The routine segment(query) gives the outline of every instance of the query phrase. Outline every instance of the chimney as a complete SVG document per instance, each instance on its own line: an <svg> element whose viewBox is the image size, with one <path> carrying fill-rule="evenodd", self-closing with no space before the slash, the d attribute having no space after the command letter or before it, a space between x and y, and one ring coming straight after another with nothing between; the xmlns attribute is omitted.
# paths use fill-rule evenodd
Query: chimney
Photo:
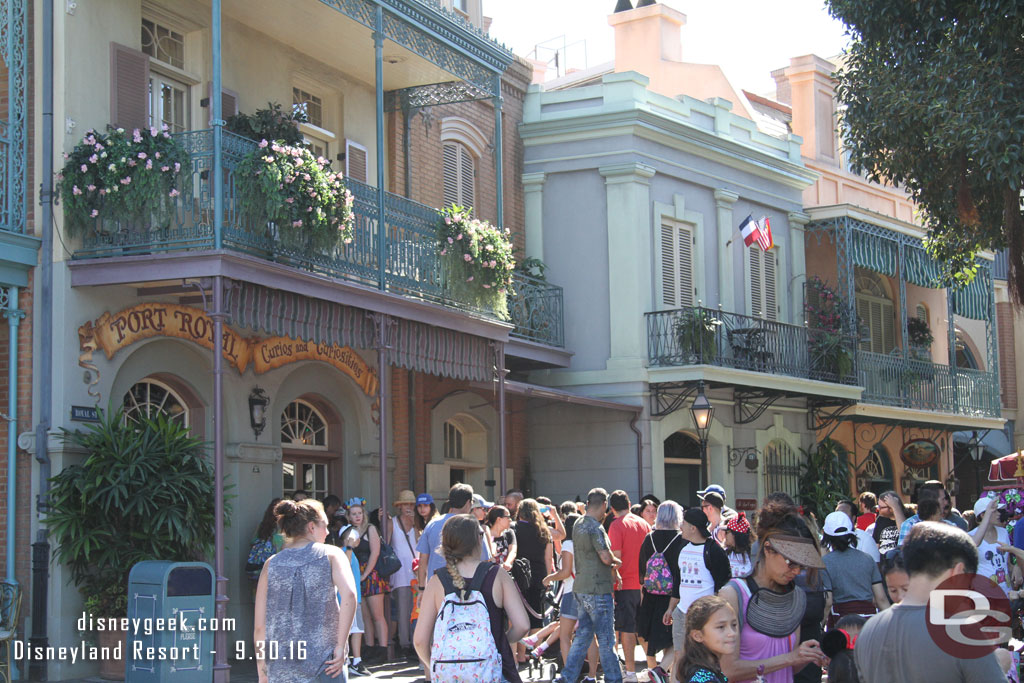
<svg viewBox="0 0 1024 683"><path fill-rule="evenodd" d="M637 9L611 14L608 19L615 32L615 68L617 72L634 71L650 76L660 70L661 61L682 62L681 28L686 22L686 15L663 4L642 0Z"/></svg>
<svg viewBox="0 0 1024 683"><path fill-rule="evenodd" d="M613 13L617 13L631 10L634 8L629 0L617 0L617 3Z"/></svg>
<svg viewBox="0 0 1024 683"><path fill-rule="evenodd" d="M545 83L548 65L545 61L533 58L527 58L526 62L529 62L532 67L532 78L531 83L534 84Z"/></svg>
<svg viewBox="0 0 1024 683"><path fill-rule="evenodd" d="M789 85L792 111L792 132L803 138L802 153L805 157L837 163L836 119L834 102L835 84L832 76L834 65L814 54L791 58L789 67L784 70L784 76Z"/></svg>

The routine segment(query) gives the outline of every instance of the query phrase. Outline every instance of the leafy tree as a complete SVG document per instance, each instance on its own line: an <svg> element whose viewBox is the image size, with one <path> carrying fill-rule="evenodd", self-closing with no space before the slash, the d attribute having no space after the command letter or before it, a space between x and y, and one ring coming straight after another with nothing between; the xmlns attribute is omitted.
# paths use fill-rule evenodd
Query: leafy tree
<svg viewBox="0 0 1024 683"><path fill-rule="evenodd" d="M67 467L51 479L50 510L45 521L57 544L56 559L67 564L85 599L87 608L98 616L124 616L128 572L135 563L145 560L199 561L212 554L214 538L214 475L203 441L191 437L185 427L162 416L131 421L119 410L100 411L100 422L86 426L86 431L63 432L65 442L86 452L85 461Z"/></svg>
<svg viewBox="0 0 1024 683"><path fill-rule="evenodd" d="M846 453L841 444L827 437L810 451L802 449L803 461L800 466L799 498L802 505L821 519L834 509L838 501L849 497L849 466Z"/></svg>
<svg viewBox="0 0 1024 683"><path fill-rule="evenodd" d="M954 286L968 283L978 271L975 260L980 250L1009 247L1009 277L1014 298L1024 303L1024 224L1020 195L1024 180L1024 2L1012 0L827 0L831 14L846 23L853 43L837 76L844 140L854 165L867 172L871 179L905 186L919 206L928 232L926 246L930 254L943 264L945 282Z"/></svg>

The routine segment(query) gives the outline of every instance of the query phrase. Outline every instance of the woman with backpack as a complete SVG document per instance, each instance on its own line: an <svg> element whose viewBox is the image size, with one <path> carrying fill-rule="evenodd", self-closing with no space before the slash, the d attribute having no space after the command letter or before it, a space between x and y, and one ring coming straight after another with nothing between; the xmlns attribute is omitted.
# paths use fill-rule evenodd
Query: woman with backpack
<svg viewBox="0 0 1024 683"><path fill-rule="evenodd" d="M274 510L282 498L274 498L267 507L252 539L246 565L246 571L254 591L264 564L272 556L281 549L284 543L284 538L278 530L277 521Z"/></svg>
<svg viewBox="0 0 1024 683"><path fill-rule="evenodd" d="M673 588L679 585L679 575L678 560L680 551L686 543L679 532L683 519L683 509L674 501L668 500L658 505L654 529L646 538L640 548L639 564L642 574L641 599L637 614L637 635L645 641L649 681L656 683L667 681L674 657L671 628L662 621L673 594ZM657 661L657 652L663 652L661 666Z"/></svg>
<svg viewBox="0 0 1024 683"><path fill-rule="evenodd" d="M420 613L414 635L414 644L421 660L430 662L431 680L447 683L482 681L517 683L521 681L510 644L522 638L529 628L529 619L518 590L508 573L497 564L481 560L482 530L473 515L460 514L450 518L442 529L441 549L447 565L430 577L421 600ZM510 627L505 630L506 616Z"/></svg>
<svg viewBox="0 0 1024 683"><path fill-rule="evenodd" d="M543 596L545 589L543 583L543 578L554 572L554 552L551 532L535 499L527 498L520 502L518 509L518 520L515 527L518 557L527 560L530 565L530 581L523 591L523 598L530 609L530 624L531 632L540 629L543 625L542 617L545 609ZM517 644L517 656L522 655L519 661L526 661L525 646Z"/></svg>
<svg viewBox="0 0 1024 683"><path fill-rule="evenodd" d="M365 511L365 499L356 497L349 500L347 505L349 521L358 531L360 541L354 552L359 562L361 571L362 607L366 631L365 636L364 659L372 662L386 660L388 627L384 614L384 595L390 591L389 581L377 572L377 563L380 557L382 539L376 527L371 523Z"/></svg>

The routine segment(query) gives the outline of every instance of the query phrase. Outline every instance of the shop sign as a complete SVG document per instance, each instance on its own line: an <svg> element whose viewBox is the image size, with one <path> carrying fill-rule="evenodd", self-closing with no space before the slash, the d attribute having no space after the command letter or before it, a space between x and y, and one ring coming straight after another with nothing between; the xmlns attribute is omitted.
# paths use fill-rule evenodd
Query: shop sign
<svg viewBox="0 0 1024 683"><path fill-rule="evenodd" d="M939 448L933 441L926 439L916 439L907 442L902 448L900 452L900 458L907 467L916 468L921 468L930 467L938 460L939 454Z"/></svg>
<svg viewBox="0 0 1024 683"><path fill-rule="evenodd" d="M735 502L737 512L738 511L742 511L749 512L757 510L757 503L756 499L738 498Z"/></svg>
<svg viewBox="0 0 1024 683"><path fill-rule="evenodd" d="M120 350L137 342L154 337L169 337L187 340L210 350L214 349L214 322L203 309L167 303L143 303L113 314L106 312L94 321L87 322L78 329L80 348L79 365L96 373L88 392L94 397L91 387L99 381L99 370L92 362L92 353L98 349L102 350L109 361ZM296 361L311 360L327 363L350 376L367 395L376 395L378 385L377 373L352 348L282 337L260 338L245 338L225 325L221 345L224 358L242 374L252 361L255 374L261 374Z"/></svg>

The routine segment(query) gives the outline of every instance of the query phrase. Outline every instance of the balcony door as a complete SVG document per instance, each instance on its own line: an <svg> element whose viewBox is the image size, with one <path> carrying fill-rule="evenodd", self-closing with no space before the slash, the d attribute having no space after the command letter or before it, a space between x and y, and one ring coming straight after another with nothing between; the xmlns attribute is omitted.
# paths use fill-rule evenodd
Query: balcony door
<svg viewBox="0 0 1024 683"><path fill-rule="evenodd" d="M665 439L663 446L664 460L665 498L675 501L685 507L692 507L699 504L696 493L701 487L700 462L700 445L693 437L684 432L676 432Z"/></svg>
<svg viewBox="0 0 1024 683"><path fill-rule="evenodd" d="M895 320L895 307L879 275L858 268L856 279L856 307L862 333L866 331L860 342L860 350L889 355L896 347Z"/></svg>

